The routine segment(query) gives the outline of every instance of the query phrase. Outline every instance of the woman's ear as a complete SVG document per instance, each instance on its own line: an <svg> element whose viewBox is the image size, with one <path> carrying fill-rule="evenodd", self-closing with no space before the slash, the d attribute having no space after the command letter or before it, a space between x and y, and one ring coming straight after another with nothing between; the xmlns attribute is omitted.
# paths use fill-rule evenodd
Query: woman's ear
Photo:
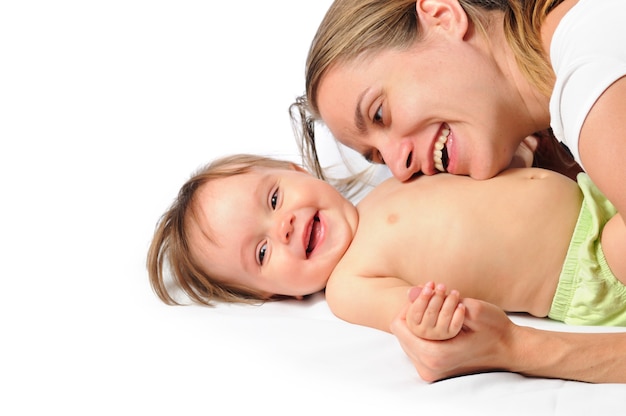
<svg viewBox="0 0 626 416"><path fill-rule="evenodd" d="M416 8L419 24L422 25L422 30L426 33L437 28L442 29L449 33L461 38L464 38L468 31L469 23L469 19L465 11L460 4L458 0L416 0Z"/></svg>

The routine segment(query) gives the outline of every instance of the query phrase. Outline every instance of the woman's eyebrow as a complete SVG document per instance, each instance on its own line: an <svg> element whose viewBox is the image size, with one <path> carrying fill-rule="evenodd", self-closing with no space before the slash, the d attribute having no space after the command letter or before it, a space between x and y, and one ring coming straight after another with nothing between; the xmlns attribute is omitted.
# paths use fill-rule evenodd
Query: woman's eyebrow
<svg viewBox="0 0 626 416"><path fill-rule="evenodd" d="M365 118L361 112L362 104L364 97L369 90L370 89L366 89L358 96L354 116L354 123L358 132L364 136L367 132L367 127L365 122Z"/></svg>

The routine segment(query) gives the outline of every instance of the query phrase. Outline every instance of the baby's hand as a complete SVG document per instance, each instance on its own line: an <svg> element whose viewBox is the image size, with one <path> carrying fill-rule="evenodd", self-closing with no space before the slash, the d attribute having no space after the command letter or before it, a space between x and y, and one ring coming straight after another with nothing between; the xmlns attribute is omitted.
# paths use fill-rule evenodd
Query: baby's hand
<svg viewBox="0 0 626 416"><path fill-rule="evenodd" d="M446 295L446 287L442 284L435 285L433 282L429 282L423 288L413 287L409 294L409 298L412 302L407 312L406 319L408 328L418 337L429 340L443 340L455 337L462 330L465 314L465 307L460 301L460 296L458 291L454 290Z"/></svg>

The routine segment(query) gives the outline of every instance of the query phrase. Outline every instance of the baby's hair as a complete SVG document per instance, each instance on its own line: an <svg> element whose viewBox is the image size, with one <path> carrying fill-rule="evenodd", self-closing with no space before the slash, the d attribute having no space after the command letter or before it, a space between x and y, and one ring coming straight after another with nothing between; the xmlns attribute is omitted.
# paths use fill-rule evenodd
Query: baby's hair
<svg viewBox="0 0 626 416"><path fill-rule="evenodd" d="M204 185L215 180L248 173L259 167L283 169L293 169L295 165L291 162L252 154L237 154L217 159L200 169L185 182L174 201L157 223L147 257L147 267L151 286L159 298L166 304L173 305L181 304L173 295L172 290L182 291L192 302L214 307L215 301L230 303L257 303L267 300L279 299L280 297L267 298L254 290L218 281L200 266L191 253L189 243L189 224L193 217L195 199L199 189Z"/></svg>

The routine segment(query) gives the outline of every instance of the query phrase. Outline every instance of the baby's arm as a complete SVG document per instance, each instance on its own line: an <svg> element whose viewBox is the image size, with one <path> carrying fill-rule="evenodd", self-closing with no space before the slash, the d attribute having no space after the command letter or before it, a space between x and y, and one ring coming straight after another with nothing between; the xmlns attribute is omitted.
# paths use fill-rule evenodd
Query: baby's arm
<svg viewBox="0 0 626 416"><path fill-rule="evenodd" d="M406 319L407 325L414 335L427 340L446 340L454 337L459 333L463 326L465 314L465 307L460 301L460 296L458 292L454 290L447 294L445 285L429 282L423 288L416 287L412 288L409 294L409 298L413 301L413 305L407 315Z"/></svg>
<svg viewBox="0 0 626 416"><path fill-rule="evenodd" d="M334 274L328 281L325 292L328 305L334 314L345 321L390 332L390 326L396 316L407 304L407 291L412 302L408 319L410 329L418 336L425 340L445 340L455 337L463 327L465 315L465 305L461 304L458 290L446 295L446 286L428 283L423 287L413 287L404 280L392 277L366 277L350 274L344 275Z"/></svg>

